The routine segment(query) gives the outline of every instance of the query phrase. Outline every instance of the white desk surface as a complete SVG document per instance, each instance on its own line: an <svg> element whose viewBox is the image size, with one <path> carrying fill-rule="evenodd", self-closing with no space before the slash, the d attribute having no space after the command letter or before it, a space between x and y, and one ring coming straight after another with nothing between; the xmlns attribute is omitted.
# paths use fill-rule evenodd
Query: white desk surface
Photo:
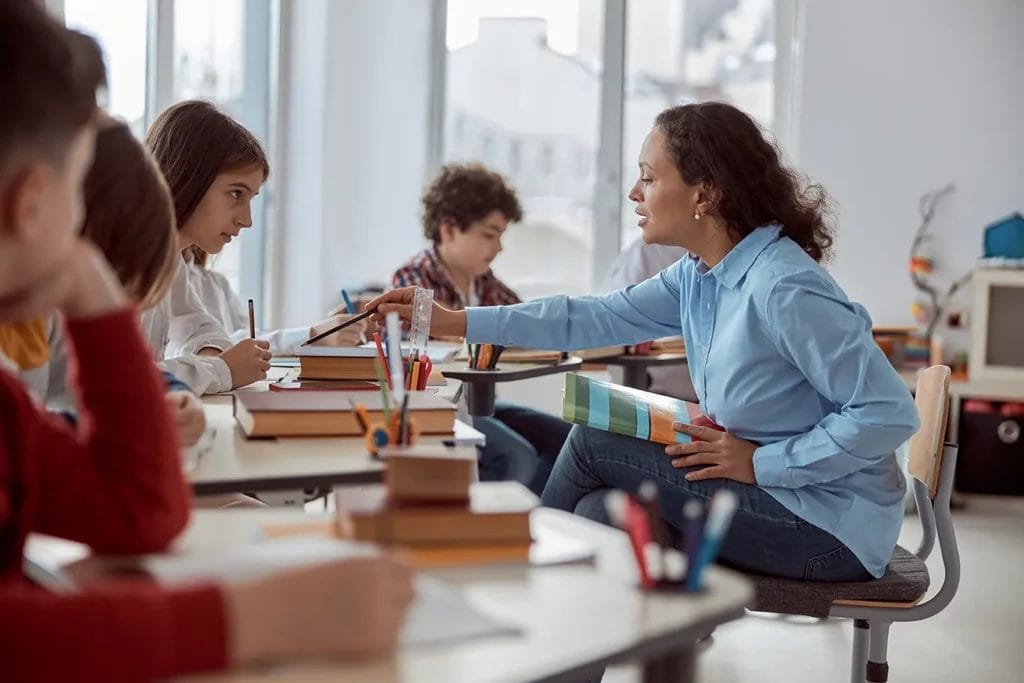
<svg viewBox="0 0 1024 683"><path fill-rule="evenodd" d="M593 543L599 554L595 565L469 568L431 572L437 577L461 587L472 604L480 610L521 629L520 634L461 641L427 648L407 647L386 661L351 663L329 661L200 677L194 680L223 683L276 680L327 681L357 681L369 683L467 683L548 680L627 659L692 649L694 640L724 622L739 618L754 596L750 582L734 572L714 567L708 573L708 590L698 596L679 593L645 593L635 588L635 572L628 541L622 532L558 511L538 508L531 518L531 526L548 525ZM316 518L296 510L198 510L179 545L180 550L222 547L228 543L250 543L259 536L259 529L265 523Z"/></svg>
<svg viewBox="0 0 1024 683"><path fill-rule="evenodd" d="M380 462L369 457L363 437L343 437L331 438L305 437L270 439L247 439L238 427L232 413L232 396L218 395L203 398L208 428L214 434L211 442L191 450L186 462L186 476L197 494L212 494L313 488L341 483L363 483L381 480L383 468ZM458 443L484 445L484 435L466 424L457 421L455 439ZM443 437L427 437L422 438L425 443L445 441Z"/></svg>

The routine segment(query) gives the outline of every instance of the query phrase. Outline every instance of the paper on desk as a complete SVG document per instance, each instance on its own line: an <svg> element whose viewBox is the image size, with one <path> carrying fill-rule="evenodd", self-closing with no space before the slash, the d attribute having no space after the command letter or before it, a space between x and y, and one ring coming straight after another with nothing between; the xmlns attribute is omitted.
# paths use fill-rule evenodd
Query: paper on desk
<svg viewBox="0 0 1024 683"><path fill-rule="evenodd" d="M241 545L232 545L210 550L146 556L142 559L140 568L163 584L170 586L212 580L241 580L255 578L290 568L375 554L375 549L370 545L320 537L298 536Z"/></svg>
<svg viewBox="0 0 1024 683"><path fill-rule="evenodd" d="M215 552L189 553L180 555L150 556L144 562L144 568L162 583L172 585L214 579L245 579L308 564L374 554L377 550L370 545L312 536L298 536L271 540L244 546L224 548ZM414 578L416 597L409 611L401 638L402 644L418 646L485 636L518 633L517 629L497 621L475 609L459 590L439 580L421 575Z"/></svg>
<svg viewBox="0 0 1024 683"><path fill-rule="evenodd" d="M420 575L415 578L416 597L410 609L401 636L402 645L417 647L451 641L490 636L519 634L520 629L496 620L473 607L460 590L435 578Z"/></svg>

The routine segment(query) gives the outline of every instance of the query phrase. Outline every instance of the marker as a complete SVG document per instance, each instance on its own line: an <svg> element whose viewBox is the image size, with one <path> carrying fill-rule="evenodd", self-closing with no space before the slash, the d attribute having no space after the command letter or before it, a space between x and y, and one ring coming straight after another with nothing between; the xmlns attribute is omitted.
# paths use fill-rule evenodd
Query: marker
<svg viewBox="0 0 1024 683"><path fill-rule="evenodd" d="M623 492L618 491L610 491L605 498L606 509L612 522L627 533L632 547L639 574L641 587L650 588L654 586L654 582L648 570L645 548L648 540L644 526L636 524L636 516L630 512L631 499Z"/></svg>
<svg viewBox="0 0 1024 683"><path fill-rule="evenodd" d="M685 548L688 569L693 567L699 548L704 526L704 506L702 502L696 499L691 499L684 504L682 511L684 520Z"/></svg>
<svg viewBox="0 0 1024 683"><path fill-rule="evenodd" d="M713 562L717 555L721 544L727 532L738 505L738 498L734 492L727 490L720 490L713 496L700 547L695 558L692 558L685 585L686 590L695 591L702 589L703 573L707 566Z"/></svg>

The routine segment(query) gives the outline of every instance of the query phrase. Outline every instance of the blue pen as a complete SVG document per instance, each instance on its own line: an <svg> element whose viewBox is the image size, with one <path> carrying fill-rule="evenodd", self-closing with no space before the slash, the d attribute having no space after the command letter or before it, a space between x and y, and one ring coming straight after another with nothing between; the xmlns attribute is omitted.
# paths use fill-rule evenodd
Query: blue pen
<svg viewBox="0 0 1024 683"><path fill-rule="evenodd" d="M356 314L356 310L349 296L349 295L345 289L341 289L340 293L346 309L349 314Z"/></svg>
<svg viewBox="0 0 1024 683"><path fill-rule="evenodd" d="M703 572L715 559L738 505L738 498L734 492L726 490L720 490L713 496L699 549L695 557L690 558L691 565L687 574L685 585L685 589L689 591L696 591L701 589Z"/></svg>
<svg viewBox="0 0 1024 683"><path fill-rule="evenodd" d="M342 299L348 313L351 315L357 314L357 310L353 304L348 293L345 289L341 289L340 292ZM367 340L364 333L360 332L360 344L366 344Z"/></svg>
<svg viewBox="0 0 1024 683"><path fill-rule="evenodd" d="M696 499L692 499L683 506L685 552L687 559L687 576L692 570L696 562L704 526L704 506L702 502Z"/></svg>

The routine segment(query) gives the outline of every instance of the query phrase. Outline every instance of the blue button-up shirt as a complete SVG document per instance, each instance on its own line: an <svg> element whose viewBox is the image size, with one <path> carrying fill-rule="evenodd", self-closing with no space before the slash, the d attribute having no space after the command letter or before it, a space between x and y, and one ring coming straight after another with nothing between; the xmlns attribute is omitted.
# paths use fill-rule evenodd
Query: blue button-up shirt
<svg viewBox="0 0 1024 683"><path fill-rule="evenodd" d="M894 549L902 521L905 482L893 452L917 430L918 419L911 395L871 337L871 320L863 307L850 301L832 277L774 225L757 228L712 268L687 256L645 282L603 296L553 297L517 305L468 309L467 341L567 350L632 343L681 333L687 346L689 369L704 413L738 437L758 443L753 462L757 483L794 514L835 536L854 552L869 573L881 577Z"/></svg>

